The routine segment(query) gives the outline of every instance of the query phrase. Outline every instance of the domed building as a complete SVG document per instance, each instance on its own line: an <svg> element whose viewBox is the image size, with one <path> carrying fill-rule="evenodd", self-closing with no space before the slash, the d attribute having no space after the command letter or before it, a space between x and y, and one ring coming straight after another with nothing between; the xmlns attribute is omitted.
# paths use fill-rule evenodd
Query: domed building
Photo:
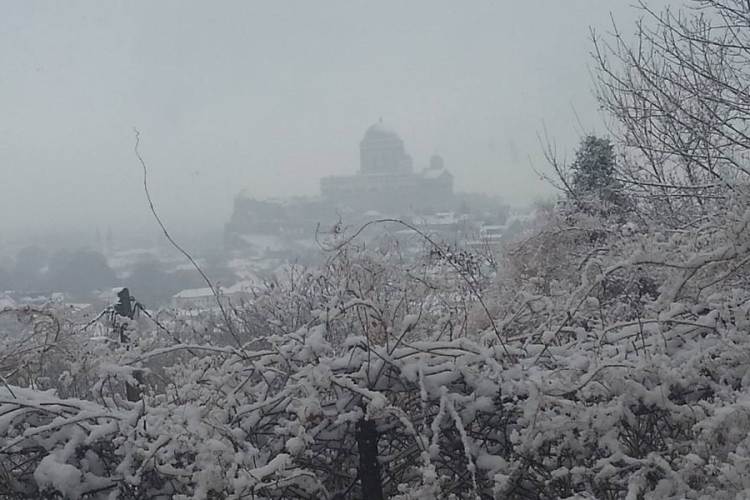
<svg viewBox="0 0 750 500"><path fill-rule="evenodd" d="M421 212L440 211L452 206L453 198L453 176L445 169L443 159L434 155L429 167L415 174L412 159L406 152L403 141L393 129L380 121L369 127L360 143L360 167L357 175L325 177L321 181L321 193L323 197L338 205L360 211L368 211L373 210L388 214L411 212Z"/></svg>
<svg viewBox="0 0 750 500"><path fill-rule="evenodd" d="M360 144L360 174L392 173L411 173L413 169L413 163L411 157L406 154L402 140L393 129L385 125L381 121L372 125L366 130L365 135Z"/></svg>
<svg viewBox="0 0 750 500"><path fill-rule="evenodd" d="M379 121L368 128L360 142L360 170L353 175L325 177L320 182L321 196L278 199L256 199L251 192L242 192L235 197L232 215L225 228L225 241L227 249L249 251L251 255L279 256L284 254L283 249L294 248L294 242L309 241L319 223L345 213L348 222L363 223L374 213L397 217L417 214L424 215L453 210L455 204L453 197L453 177L445 168L443 159L436 155L431 158L427 168L415 173L412 159L407 153L403 141L393 129Z"/></svg>

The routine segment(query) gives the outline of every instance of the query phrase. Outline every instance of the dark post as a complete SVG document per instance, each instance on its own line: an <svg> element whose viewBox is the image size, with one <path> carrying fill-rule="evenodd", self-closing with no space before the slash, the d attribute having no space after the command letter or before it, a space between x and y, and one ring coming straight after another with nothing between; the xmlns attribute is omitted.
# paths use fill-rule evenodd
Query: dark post
<svg viewBox="0 0 750 500"><path fill-rule="evenodd" d="M380 465L378 461L378 443L379 435L377 430L376 421L363 419L357 423L356 437L358 445L359 455L359 473L363 494L363 500L383 500Z"/></svg>
<svg viewBox="0 0 750 500"><path fill-rule="evenodd" d="M118 303L114 306L115 314L132 320L134 317L135 309L131 303L132 299L127 288L123 288L118 294ZM126 396L128 401L135 402L140 401L141 397L140 389L138 387L126 382ZM119 330L120 342L124 345L129 344L129 339L125 332L125 325L119 325ZM141 371L135 371L134 376L140 385L142 376Z"/></svg>

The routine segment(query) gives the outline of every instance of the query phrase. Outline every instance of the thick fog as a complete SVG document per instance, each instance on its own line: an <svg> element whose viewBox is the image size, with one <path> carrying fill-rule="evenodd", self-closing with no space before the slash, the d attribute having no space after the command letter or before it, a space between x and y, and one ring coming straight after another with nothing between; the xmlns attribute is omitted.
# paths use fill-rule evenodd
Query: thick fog
<svg viewBox="0 0 750 500"><path fill-rule="evenodd" d="M603 129L589 78L589 27L609 30L611 14L629 31L637 14L627 3L584 0L489 1L465 3L425 0L405 2L44 2L1 2L0 13L0 238L74 229L87 234L113 226L155 231L142 190L140 168L133 153L134 126L139 128L155 202L172 228L221 228L232 211L232 199L242 187L259 197L316 194L321 176L354 173L358 167L358 144L367 126L381 118L399 132L417 167L425 166L433 152L442 154L453 173L457 190L499 194L510 204L523 204L551 189L532 172L529 160L542 165L537 135L545 126L562 151L573 149L582 128Z"/></svg>
<svg viewBox="0 0 750 500"><path fill-rule="evenodd" d="M112 0L0 1L0 500L250 499L257 500L750 500L750 0Z"/></svg>

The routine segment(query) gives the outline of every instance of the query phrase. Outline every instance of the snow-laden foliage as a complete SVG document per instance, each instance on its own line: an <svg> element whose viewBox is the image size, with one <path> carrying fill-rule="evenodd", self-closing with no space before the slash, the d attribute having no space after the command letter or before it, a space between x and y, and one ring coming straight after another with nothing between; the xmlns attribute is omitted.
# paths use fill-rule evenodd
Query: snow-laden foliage
<svg viewBox="0 0 750 500"><path fill-rule="evenodd" d="M443 259L402 260L395 251L364 251L342 243L321 269L300 270L295 279L258 293L253 303L233 309L237 325L254 324L241 349L227 343L185 343L161 330L131 323L132 346L102 346L71 326L61 328L67 343L49 337L15 359L26 366L43 355L60 371L46 386L7 376L0 392L0 494L9 498L371 498L362 490L364 422L375 422L378 472L384 498L583 499L743 498L750 489L750 424L747 260L750 253L749 211L746 203L737 198L717 220L706 220L681 230L624 224L620 226L554 206L535 228L509 249L495 281L467 281ZM145 371L142 402L125 402L122 383L135 383L134 371ZM85 376L91 383L89 391L70 390L72 379ZM82 356L65 357L62 346L71 352L95 354L96 363L84 365Z"/></svg>
<svg viewBox="0 0 750 500"><path fill-rule="evenodd" d="M597 44L600 100L618 123L613 164L603 170L597 160L585 170L609 175L606 190L577 204L570 200L539 208L536 223L495 257L446 247L420 233L426 251L414 256L397 243L358 247L357 238L335 232L326 264L312 270L291 266L245 304L231 304L221 315L189 316L155 314L158 325L142 319L119 321L106 341L90 332L114 321L75 325L54 308L3 311L20 319L20 334L2 338L0 361L0 499L352 499L375 500L470 499L725 500L750 498L750 193L747 183L747 21L750 5L736 0L699 0L704 14L693 18L671 13L650 17L657 29L639 23L639 44L631 49L616 30L612 46ZM611 211L613 196L628 200L628 210Z"/></svg>

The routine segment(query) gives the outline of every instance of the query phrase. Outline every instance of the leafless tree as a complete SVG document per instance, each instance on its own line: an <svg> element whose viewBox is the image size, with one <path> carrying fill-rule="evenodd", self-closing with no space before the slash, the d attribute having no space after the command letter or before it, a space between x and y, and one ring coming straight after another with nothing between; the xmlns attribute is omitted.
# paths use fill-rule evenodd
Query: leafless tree
<svg viewBox="0 0 750 500"><path fill-rule="evenodd" d="M686 9L657 12L640 2L643 18L637 23L634 40L615 25L608 36L593 32L597 94L602 107L614 120L612 131L624 147L626 161L620 162L619 174L649 209L678 224L701 217L729 196L750 179L748 152L750 147L750 3L744 0L694 0Z"/></svg>

